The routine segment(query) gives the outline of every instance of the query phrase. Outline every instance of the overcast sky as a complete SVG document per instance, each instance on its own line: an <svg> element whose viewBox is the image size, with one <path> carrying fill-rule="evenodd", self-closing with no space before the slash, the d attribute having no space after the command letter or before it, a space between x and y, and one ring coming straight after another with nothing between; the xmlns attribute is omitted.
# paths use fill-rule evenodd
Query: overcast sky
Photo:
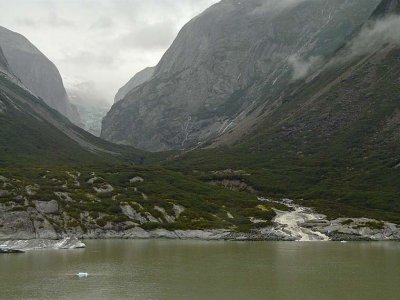
<svg viewBox="0 0 400 300"><path fill-rule="evenodd" d="M24 35L34 44L51 60L56 64L62 75L67 86L83 82L97 90L105 100L112 103L115 92L137 72L146 67L155 65L172 42L179 30L185 23L211 5L220 0L0 0L0 25Z"/></svg>

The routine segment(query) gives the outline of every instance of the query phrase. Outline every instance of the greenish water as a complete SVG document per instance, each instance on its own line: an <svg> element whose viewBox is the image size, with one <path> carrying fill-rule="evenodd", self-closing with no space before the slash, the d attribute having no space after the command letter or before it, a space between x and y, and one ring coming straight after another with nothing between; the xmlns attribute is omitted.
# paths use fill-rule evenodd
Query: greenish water
<svg viewBox="0 0 400 300"><path fill-rule="evenodd" d="M313 300L346 299L357 300L382 299L389 300L400 299L400 243L379 243L291 242L213 242L152 240L148 241L136 240L110 240L106 241L87 241L87 249L58 251L48 250L36 251L15 255L0 255L0 299L204 299L298 299ZM79 279L75 274L79 272L87 272L91 275L85 279Z"/></svg>

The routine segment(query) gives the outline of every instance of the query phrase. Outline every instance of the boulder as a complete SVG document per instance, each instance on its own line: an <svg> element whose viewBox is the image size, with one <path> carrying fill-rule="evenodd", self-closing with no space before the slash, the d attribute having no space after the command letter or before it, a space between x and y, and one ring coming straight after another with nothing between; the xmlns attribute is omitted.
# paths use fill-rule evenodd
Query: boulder
<svg viewBox="0 0 400 300"><path fill-rule="evenodd" d="M32 221L31 222L30 216L27 212L23 211L16 211L16 212L0 210L0 240L15 239L32 239L36 238L35 228Z"/></svg>
<svg viewBox="0 0 400 300"><path fill-rule="evenodd" d="M45 214L54 214L59 212L59 206L57 201L56 200L53 200L49 201L34 201L35 206L38 211Z"/></svg>
<svg viewBox="0 0 400 300"><path fill-rule="evenodd" d="M139 222L141 224L147 223L148 222L146 218L142 216L142 215L129 205L123 205L122 204L121 209L123 213L124 214L132 220Z"/></svg>

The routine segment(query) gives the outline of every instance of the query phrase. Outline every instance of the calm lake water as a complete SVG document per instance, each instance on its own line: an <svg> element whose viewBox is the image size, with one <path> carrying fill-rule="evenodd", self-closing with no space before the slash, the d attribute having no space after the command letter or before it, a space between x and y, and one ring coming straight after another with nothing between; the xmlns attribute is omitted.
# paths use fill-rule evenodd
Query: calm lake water
<svg viewBox="0 0 400 300"><path fill-rule="evenodd" d="M0 255L0 299L217 299L291 299L320 300L339 299L364 300L373 299L400 300L400 243L352 243L316 242L220 242L149 240L109 240L107 241L86 241L88 249L59 251L47 250L36 251L15 255ZM79 272L87 272L91 275L83 280L74 275Z"/></svg>

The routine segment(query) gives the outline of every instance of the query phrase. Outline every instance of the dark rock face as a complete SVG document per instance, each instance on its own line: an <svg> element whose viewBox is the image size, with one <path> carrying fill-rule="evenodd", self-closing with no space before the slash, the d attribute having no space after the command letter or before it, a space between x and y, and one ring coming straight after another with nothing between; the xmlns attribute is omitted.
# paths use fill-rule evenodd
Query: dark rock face
<svg viewBox="0 0 400 300"><path fill-rule="evenodd" d="M343 0L301 1L297 3L290 1L263 1L259 0L239 1L224 0L213 6L187 24L181 31L173 44L156 67L152 79L134 89L121 101L115 104L103 121L102 137L114 142L133 145L138 148L153 151L188 148L197 145L210 138L227 132L249 113L261 105L273 105L281 98L286 86L294 77L299 79L318 66L323 58L330 55L348 39L358 27L366 21L378 4L379 0Z"/></svg>
<svg viewBox="0 0 400 300"><path fill-rule="evenodd" d="M0 71L8 72L8 63L0 46Z"/></svg>
<svg viewBox="0 0 400 300"><path fill-rule="evenodd" d="M135 88L151 79L154 73L155 67L149 67L139 72L131 79L121 88L120 88L115 97L114 102L115 103L116 103L124 98L131 91Z"/></svg>
<svg viewBox="0 0 400 300"><path fill-rule="evenodd" d="M400 0L383 0L378 6L373 15L373 17L378 18L393 14L400 14Z"/></svg>
<svg viewBox="0 0 400 300"><path fill-rule="evenodd" d="M0 45L3 49L4 55L8 62L9 70L20 79L23 84L33 93L44 100L48 105L61 113L75 123L79 124L79 116L75 107L70 103L64 87L62 79L58 70L55 65L32 44L26 38L19 34L0 26Z"/></svg>

